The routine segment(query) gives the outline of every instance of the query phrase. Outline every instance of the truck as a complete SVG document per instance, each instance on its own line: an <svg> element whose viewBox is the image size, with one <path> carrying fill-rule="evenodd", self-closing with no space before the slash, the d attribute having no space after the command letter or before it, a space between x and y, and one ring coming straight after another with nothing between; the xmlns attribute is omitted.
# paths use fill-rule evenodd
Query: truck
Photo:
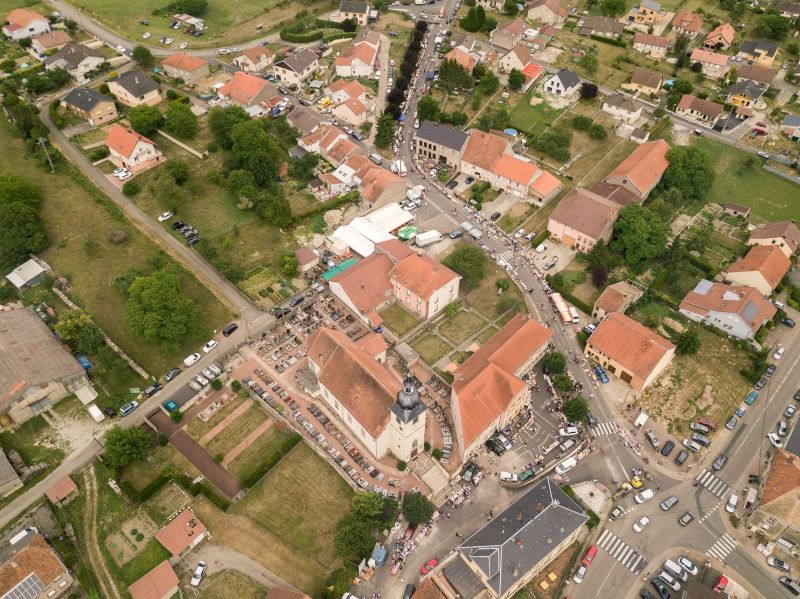
<svg viewBox="0 0 800 599"><path fill-rule="evenodd" d="M745 500L744 507L746 511L752 509L755 504L757 497L758 490L757 487L751 486L748 490Z"/></svg>
<svg viewBox="0 0 800 599"><path fill-rule="evenodd" d="M398 174L402 177L404 177L408 175L407 170L405 162L401 160L400 162L399 160Z"/></svg>
<svg viewBox="0 0 800 599"><path fill-rule="evenodd" d="M368 158L374 163L378 165L382 165L383 159L380 155L376 153L371 153Z"/></svg>
<svg viewBox="0 0 800 599"><path fill-rule="evenodd" d="M423 233L419 233L415 238L416 246L423 247L441 241L443 237L442 233L437 230L432 230Z"/></svg>
<svg viewBox="0 0 800 599"><path fill-rule="evenodd" d="M99 423L105 420L105 416L101 410L94 404L91 404L87 407L90 414L95 421L95 422Z"/></svg>

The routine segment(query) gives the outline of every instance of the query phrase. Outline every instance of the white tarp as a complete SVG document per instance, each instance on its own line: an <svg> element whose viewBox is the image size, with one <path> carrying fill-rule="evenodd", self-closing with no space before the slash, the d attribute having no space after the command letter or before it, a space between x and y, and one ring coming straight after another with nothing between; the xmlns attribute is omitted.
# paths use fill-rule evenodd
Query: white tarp
<svg viewBox="0 0 800 599"><path fill-rule="evenodd" d="M365 216L368 220L382 230L386 232L394 231L407 224L414 221L414 215L409 211L401 208L399 204L394 202L380 208Z"/></svg>
<svg viewBox="0 0 800 599"><path fill-rule="evenodd" d="M395 237L386 232L365 218L363 217L356 217L353 221L349 223L349 226L372 242L376 244L394 239Z"/></svg>
<svg viewBox="0 0 800 599"><path fill-rule="evenodd" d="M371 255L374 251L375 247L373 243L368 239L349 225L345 225L338 228L329 236L335 245L345 244L353 251L364 257Z"/></svg>

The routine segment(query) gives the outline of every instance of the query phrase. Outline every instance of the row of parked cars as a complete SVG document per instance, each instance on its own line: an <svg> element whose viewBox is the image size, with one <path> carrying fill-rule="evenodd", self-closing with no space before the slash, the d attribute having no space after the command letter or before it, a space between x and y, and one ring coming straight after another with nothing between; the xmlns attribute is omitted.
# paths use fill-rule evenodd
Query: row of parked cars
<svg viewBox="0 0 800 599"><path fill-rule="evenodd" d="M681 583L685 583L690 576L696 576L699 572L698 568L687 556L679 556L676 561L668 559L663 563L661 571L651 580L652 587L657 591L658 595L655 595L647 589L642 589L639 596L643 599L670 599L670 590L677 592L681 590Z"/></svg>
<svg viewBox="0 0 800 599"><path fill-rule="evenodd" d="M197 230L182 220L176 220L171 226L173 230L181 234L186 239L188 246L193 246L201 240L201 237Z"/></svg>

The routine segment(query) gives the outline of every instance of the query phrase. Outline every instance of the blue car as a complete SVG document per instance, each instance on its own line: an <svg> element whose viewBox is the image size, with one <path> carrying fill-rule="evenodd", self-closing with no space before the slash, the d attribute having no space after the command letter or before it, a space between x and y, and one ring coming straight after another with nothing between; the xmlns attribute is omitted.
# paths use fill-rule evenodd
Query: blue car
<svg viewBox="0 0 800 599"><path fill-rule="evenodd" d="M606 372L601 366L596 366L595 368L595 372L599 379L600 379L601 383L605 383L604 384L609 382Z"/></svg>
<svg viewBox="0 0 800 599"><path fill-rule="evenodd" d="M163 403L164 406L168 412L172 412L179 408L178 407L177 405L173 400L169 400Z"/></svg>
<svg viewBox="0 0 800 599"><path fill-rule="evenodd" d="M748 405L752 405L754 403L758 396L758 391L752 390L747 396L744 401L744 403Z"/></svg>

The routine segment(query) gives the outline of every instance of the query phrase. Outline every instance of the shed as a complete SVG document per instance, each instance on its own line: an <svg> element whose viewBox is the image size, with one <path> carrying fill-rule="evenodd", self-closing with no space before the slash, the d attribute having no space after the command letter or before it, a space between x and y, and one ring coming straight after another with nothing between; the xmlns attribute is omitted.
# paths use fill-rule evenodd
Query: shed
<svg viewBox="0 0 800 599"><path fill-rule="evenodd" d="M39 262L34 259L30 259L19 266L6 275L6 279L14 285L18 289L24 289L38 284L45 275L47 271Z"/></svg>
<svg viewBox="0 0 800 599"><path fill-rule="evenodd" d="M328 281L342 272L343 272L358 262L356 258L350 258L333 267L327 271L322 275L322 280Z"/></svg>
<svg viewBox="0 0 800 599"><path fill-rule="evenodd" d="M56 482L52 487L46 491L46 496L51 503L57 506L63 506L73 499L78 495L78 488L76 484L69 475Z"/></svg>
<svg viewBox="0 0 800 599"><path fill-rule="evenodd" d="M363 217L357 217L348 225L352 228L375 244L395 239L395 237L387 233L370 221Z"/></svg>
<svg viewBox="0 0 800 599"><path fill-rule="evenodd" d="M330 236L331 241L337 245L343 244L363 257L369 257L374 251L375 247L373 243L352 227L347 224L336 229Z"/></svg>
<svg viewBox="0 0 800 599"><path fill-rule="evenodd" d="M734 216L746 218L750 212L750 208L738 204L732 203L727 203L724 208L724 212Z"/></svg>

